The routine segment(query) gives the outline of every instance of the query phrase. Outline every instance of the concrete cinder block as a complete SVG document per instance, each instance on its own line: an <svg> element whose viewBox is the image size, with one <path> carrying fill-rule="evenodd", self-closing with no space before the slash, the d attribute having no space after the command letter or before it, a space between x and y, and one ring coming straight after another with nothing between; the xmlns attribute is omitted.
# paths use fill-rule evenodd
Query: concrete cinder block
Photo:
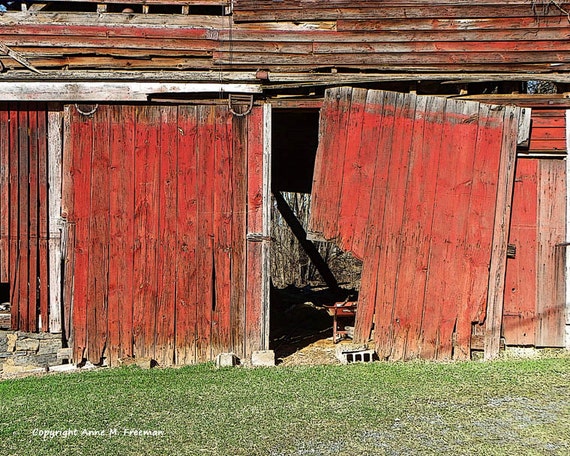
<svg viewBox="0 0 570 456"><path fill-rule="evenodd" d="M273 350L263 350L259 351L254 351L251 358L251 362L252 366L257 367L270 367L275 366L275 354Z"/></svg>
<svg viewBox="0 0 570 456"><path fill-rule="evenodd" d="M233 353L221 353L217 355L215 363L217 368L229 367L233 367L237 365L239 362L238 356Z"/></svg>
<svg viewBox="0 0 570 456"><path fill-rule="evenodd" d="M356 362L370 362L374 361L375 354L374 350L368 349L367 345L347 344L345 345L339 345L336 349L336 357L341 363L346 364Z"/></svg>

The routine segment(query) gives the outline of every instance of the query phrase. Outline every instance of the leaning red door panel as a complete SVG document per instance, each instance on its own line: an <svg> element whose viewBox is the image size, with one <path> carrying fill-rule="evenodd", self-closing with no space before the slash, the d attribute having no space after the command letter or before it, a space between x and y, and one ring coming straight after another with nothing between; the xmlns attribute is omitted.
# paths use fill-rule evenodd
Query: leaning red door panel
<svg viewBox="0 0 570 456"><path fill-rule="evenodd" d="M341 240L341 246L363 259L363 274L355 330L356 340L366 342L373 327L376 351L384 359L408 359L418 357L433 359L462 359L470 356L472 325L484 323L488 308L502 312L502 278L489 277L491 265L500 277L504 272L506 253L505 223L508 231L519 108L484 105L479 103L360 89L343 88L327 90L321 116L321 141L317 153L313 191L313 212L309 227L326 238ZM357 134L344 130L354 128L351 117L363 119ZM495 328L488 328L488 337L498 341L500 334ZM364 160L367 164L363 185L358 185ZM369 205L354 207L354 201L370 201ZM340 196L329 189L340 189Z"/></svg>

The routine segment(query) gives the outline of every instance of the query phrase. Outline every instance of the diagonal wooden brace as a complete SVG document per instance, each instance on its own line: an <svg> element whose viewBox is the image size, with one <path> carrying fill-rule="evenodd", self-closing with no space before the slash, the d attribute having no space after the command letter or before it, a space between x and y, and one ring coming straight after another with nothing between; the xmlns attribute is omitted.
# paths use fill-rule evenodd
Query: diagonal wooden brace
<svg viewBox="0 0 570 456"><path fill-rule="evenodd" d="M12 58L30 70L38 74L42 74L42 72L36 68L23 56L19 53L13 50L4 44L0 42L0 51L6 55Z"/></svg>

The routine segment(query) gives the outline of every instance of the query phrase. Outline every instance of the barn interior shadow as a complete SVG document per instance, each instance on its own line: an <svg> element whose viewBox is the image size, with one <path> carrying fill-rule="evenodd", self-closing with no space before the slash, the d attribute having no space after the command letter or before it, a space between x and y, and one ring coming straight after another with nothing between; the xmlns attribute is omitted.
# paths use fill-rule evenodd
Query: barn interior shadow
<svg viewBox="0 0 570 456"><path fill-rule="evenodd" d="M353 289L345 289L341 286L336 291L323 286L312 286L298 287L290 285L281 289L272 287L271 294L270 335L271 333L270 347L275 353L276 360L283 359L321 339L332 338L332 331L333 319L328 313L324 306L337 302L356 299L358 293Z"/></svg>

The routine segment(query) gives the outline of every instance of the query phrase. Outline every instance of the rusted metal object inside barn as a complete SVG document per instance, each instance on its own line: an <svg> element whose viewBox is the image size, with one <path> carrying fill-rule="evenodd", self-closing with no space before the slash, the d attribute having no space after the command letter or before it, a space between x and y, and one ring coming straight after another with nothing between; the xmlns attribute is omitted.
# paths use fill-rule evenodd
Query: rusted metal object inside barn
<svg viewBox="0 0 570 456"><path fill-rule="evenodd" d="M12 331L61 333L63 345L72 348L71 362L116 365L122 358L151 358L162 367L203 362L230 351L246 362L255 351L270 349L276 337L270 315L279 317L271 289L297 267L274 249L277 217L331 294L327 303L355 302L354 343L370 343L381 360L468 359L477 351L493 359L503 346L570 347L570 318L567 251L568 189L567 151L570 71L570 3L532 0L345 1L341 0L124 0L120 2L82 0L0 4L0 261L1 301L10 305ZM331 244L362 263L356 294L344 293L341 272L319 248ZM301 196L312 204L302 217L296 208Z"/></svg>

